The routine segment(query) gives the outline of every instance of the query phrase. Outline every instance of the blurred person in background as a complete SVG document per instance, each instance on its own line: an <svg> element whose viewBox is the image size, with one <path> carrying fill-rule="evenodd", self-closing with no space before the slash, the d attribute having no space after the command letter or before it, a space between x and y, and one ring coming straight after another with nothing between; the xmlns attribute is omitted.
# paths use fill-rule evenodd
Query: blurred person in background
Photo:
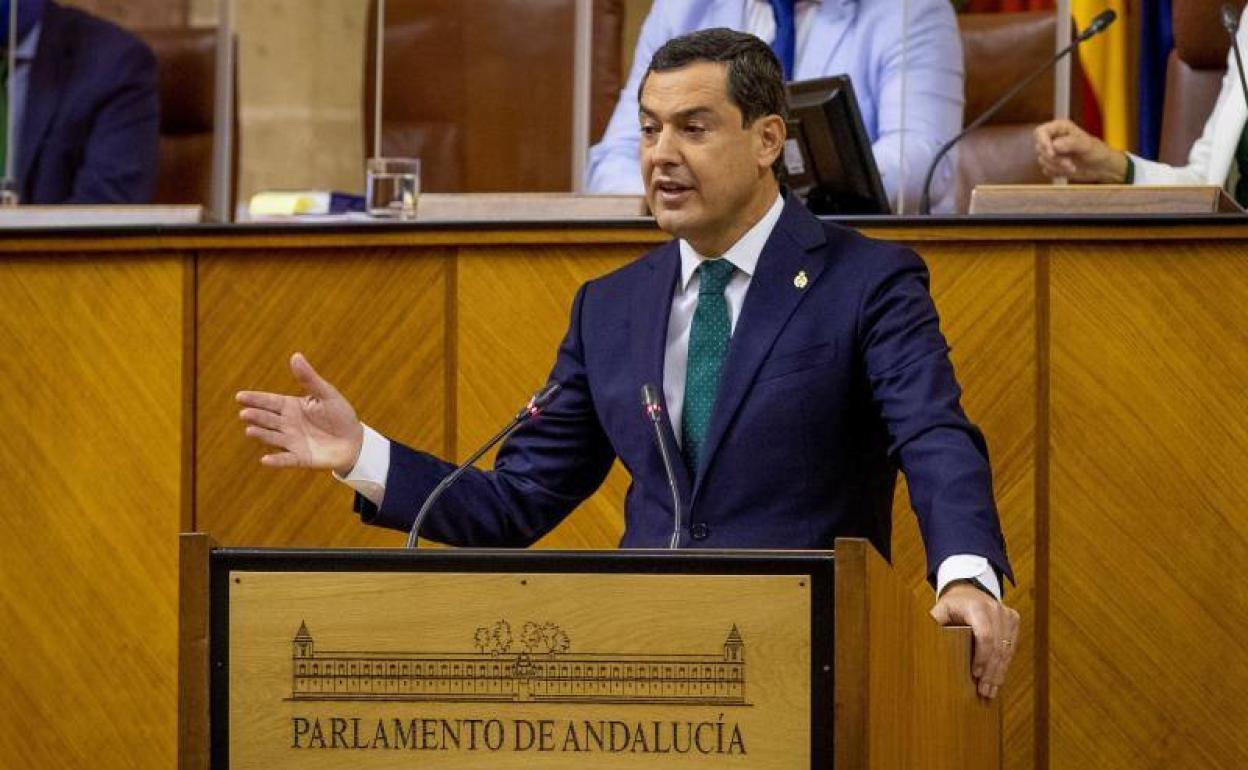
<svg viewBox="0 0 1248 770"><path fill-rule="evenodd" d="M631 72L601 142L590 149L586 186L590 192L640 194L644 191L638 168L639 149L638 88L654 52L670 39L698 29L725 27L751 33L770 43L784 67L786 80L795 81L848 73L892 210L897 211L902 182L902 133L905 132L905 199L910 210L918 206L924 174L939 147L961 129L964 103L963 55L954 10L949 0L909 0L909 19L903 19L903 0L655 0L640 32ZM956 152L944 157L931 185L934 211L952 212ZM902 61L906 61L905 95L902 99Z"/></svg>
<svg viewBox="0 0 1248 770"><path fill-rule="evenodd" d="M0 66L6 77L0 78L0 109L13 112L12 147L0 131L0 162L12 152L16 186L22 204L137 204L150 202L154 193L158 158L159 120L156 59L150 49L136 37L109 22L48 0L20 0L18 4L16 60L11 86L6 64ZM0 0L0 40L7 47L11 0Z"/></svg>

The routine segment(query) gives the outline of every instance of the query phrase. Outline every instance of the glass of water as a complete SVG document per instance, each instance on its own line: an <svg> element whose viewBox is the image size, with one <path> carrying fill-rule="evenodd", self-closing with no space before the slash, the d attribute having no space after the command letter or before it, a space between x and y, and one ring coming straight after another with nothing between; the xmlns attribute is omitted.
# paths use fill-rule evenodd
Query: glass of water
<svg viewBox="0 0 1248 770"><path fill-rule="evenodd" d="M366 210L369 216L407 219L414 218L420 189L420 160L416 158L384 157L376 157L367 159L366 172Z"/></svg>

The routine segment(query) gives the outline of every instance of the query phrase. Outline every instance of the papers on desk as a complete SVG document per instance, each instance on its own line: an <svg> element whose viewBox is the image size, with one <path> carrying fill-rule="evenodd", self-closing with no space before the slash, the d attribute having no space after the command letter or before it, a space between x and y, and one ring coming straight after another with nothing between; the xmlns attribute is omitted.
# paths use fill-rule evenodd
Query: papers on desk
<svg viewBox="0 0 1248 770"><path fill-rule="evenodd" d="M337 191L268 191L257 193L251 198L248 208L249 218L260 220L277 219L309 215L314 216L337 215L363 211L364 201L362 197L338 192Z"/></svg>

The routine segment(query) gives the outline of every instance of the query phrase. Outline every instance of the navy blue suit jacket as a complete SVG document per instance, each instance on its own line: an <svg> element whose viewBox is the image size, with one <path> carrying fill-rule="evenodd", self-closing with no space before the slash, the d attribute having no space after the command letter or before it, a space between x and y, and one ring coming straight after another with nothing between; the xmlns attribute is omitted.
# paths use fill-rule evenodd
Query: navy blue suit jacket
<svg viewBox="0 0 1248 770"><path fill-rule="evenodd" d="M148 203L154 194L158 159L159 119L156 59L142 41L112 24L80 11L48 2L42 22L39 45L31 67L23 123L19 129L16 173L23 204Z"/></svg>
<svg viewBox="0 0 1248 770"><path fill-rule="evenodd" d="M866 537L888 556L893 492L898 464L905 470L932 573L947 556L964 553L986 556L1001 574L1011 574L993 500L991 475L983 436L966 418L921 259L903 247L870 240L850 230L819 221L791 196L762 252L731 339L700 468L693 477L675 462L685 513L681 547L827 549L838 536ZM422 527L422 534L457 545L526 546L549 531L598 487L617 456L631 474L621 547L665 547L672 531L672 501L651 424L643 416L639 395L643 383L661 384L669 311L679 274L679 248L674 240L621 269L583 285L573 303L571 322L550 377L564 388L552 405L502 446L493 471L470 471L446 492ZM365 522L406 529L426 495L452 466L395 442L381 510L356 497ZM794 284L799 270L809 279L803 289Z"/></svg>

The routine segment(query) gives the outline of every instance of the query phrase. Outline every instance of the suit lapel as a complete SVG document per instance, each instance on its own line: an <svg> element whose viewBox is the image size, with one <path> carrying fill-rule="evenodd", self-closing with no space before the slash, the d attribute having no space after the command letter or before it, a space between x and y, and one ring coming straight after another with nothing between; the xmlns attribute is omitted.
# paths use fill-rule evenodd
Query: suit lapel
<svg viewBox="0 0 1248 770"><path fill-rule="evenodd" d="M812 27L807 36L802 54L795 67L795 80L814 79L828 74L830 63L852 22L857 9L856 4L850 0L823 0L816 12Z"/></svg>
<svg viewBox="0 0 1248 770"><path fill-rule="evenodd" d="M707 468L712 461L757 372L784 326L825 266L823 257L808 252L826 242L822 226L795 197L789 196L781 216L762 251L729 346L701 461L693 488L693 498L697 497ZM804 272L807 280L802 289L794 284L799 272Z"/></svg>
<svg viewBox="0 0 1248 770"><path fill-rule="evenodd" d="M55 3L49 3L46 9L38 47L31 65L25 113L18 137L17 175L24 187L29 176L35 157L53 117L57 112L64 90L62 82L68 69L68 57L73 53L63 47L62 40L63 35L60 9Z"/></svg>
<svg viewBox="0 0 1248 770"><path fill-rule="evenodd" d="M649 270L632 295L630 311L630 340L634 365L633 369L642 375L637 387L639 418L640 414L640 385L646 383L652 383L659 387L664 415L660 427L664 432L668 447L677 452L678 447L670 419L663 387L665 354L668 324L673 297L679 274L680 260L677 241L673 240L660 248L645 261ZM673 468L683 501L689 501L692 484L685 465L677 455L673 460Z"/></svg>

